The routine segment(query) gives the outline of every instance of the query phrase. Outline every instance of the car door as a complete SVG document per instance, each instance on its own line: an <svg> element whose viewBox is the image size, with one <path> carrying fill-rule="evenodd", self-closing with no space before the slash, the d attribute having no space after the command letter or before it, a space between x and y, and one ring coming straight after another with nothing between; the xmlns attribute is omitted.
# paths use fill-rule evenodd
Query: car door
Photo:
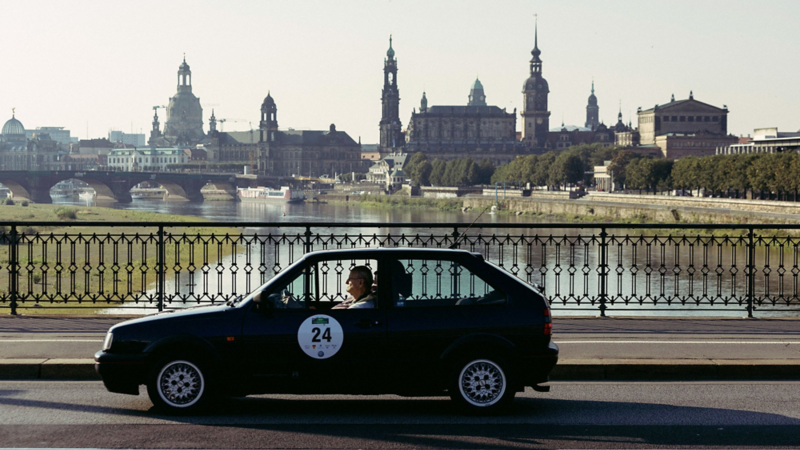
<svg viewBox="0 0 800 450"><path fill-rule="evenodd" d="M491 285L457 258L449 258L443 254L429 255L418 253L388 261L385 266L391 267L391 304L387 314L387 336L388 348L393 356L389 372L394 382L406 375L405 385L410 389L423 392L435 385L441 378L441 358L445 351L461 339L471 335L492 334L501 329L507 299L505 293ZM413 373L413 383L407 375Z"/></svg>
<svg viewBox="0 0 800 450"><path fill-rule="evenodd" d="M386 331L385 312L379 300L375 308L357 309L332 309L347 297L344 285L351 268L360 265L377 269L377 260L342 259L332 256L327 259L309 260L269 286L269 290L263 298L268 299L270 306L251 309L244 319L242 338L243 357L248 359L254 381L260 392L282 392L358 393L362 391L373 392L381 377L380 371L384 368Z"/></svg>

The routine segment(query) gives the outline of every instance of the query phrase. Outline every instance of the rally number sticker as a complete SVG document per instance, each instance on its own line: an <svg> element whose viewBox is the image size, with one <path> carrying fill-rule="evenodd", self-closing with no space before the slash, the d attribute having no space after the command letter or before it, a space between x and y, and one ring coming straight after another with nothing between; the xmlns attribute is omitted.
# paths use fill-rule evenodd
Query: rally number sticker
<svg viewBox="0 0 800 450"><path fill-rule="evenodd" d="M343 342L343 329L337 320L332 317L325 315L315 315L306 319L300 326L298 330L298 342L302 350L308 355L316 359L326 359L331 357L337 353L341 347Z"/></svg>

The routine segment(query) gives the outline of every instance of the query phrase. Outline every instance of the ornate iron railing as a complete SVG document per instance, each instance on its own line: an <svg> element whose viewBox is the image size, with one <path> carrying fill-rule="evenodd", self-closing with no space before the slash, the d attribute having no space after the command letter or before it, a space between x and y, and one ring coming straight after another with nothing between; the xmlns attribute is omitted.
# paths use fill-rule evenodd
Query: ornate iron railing
<svg viewBox="0 0 800 450"><path fill-rule="evenodd" d="M680 225L679 229L663 225L536 224L342 223L104 223L17 222L0 227L0 307L9 309L12 315L25 308L84 308L88 311L112 312L127 309L157 310L226 301L253 290L309 251L366 247L414 247L447 248L451 246L481 253L487 259L527 282L541 285L555 312L563 314L666 315L694 314L763 316L796 315L800 308L798 277L800 273L800 225Z"/></svg>

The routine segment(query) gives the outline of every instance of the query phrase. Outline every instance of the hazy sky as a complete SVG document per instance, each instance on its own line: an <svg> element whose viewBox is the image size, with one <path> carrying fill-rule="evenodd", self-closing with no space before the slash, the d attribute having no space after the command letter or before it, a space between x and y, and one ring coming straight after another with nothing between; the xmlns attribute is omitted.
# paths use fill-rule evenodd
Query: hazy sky
<svg viewBox="0 0 800 450"><path fill-rule="evenodd" d="M438 1L434 0L216 1L62 1L2 1L0 121L10 118L12 106L25 127L64 126L81 138L106 136L109 129L149 133L154 105L166 105L176 90L177 70L185 52L193 77L193 92L201 99L206 132L212 107L218 118L228 118L225 131L257 128L261 103L269 90L277 103L280 128L327 129L331 123L364 143L378 142L383 62L391 32L399 68L400 114L404 127L426 89L429 105L464 105L474 78L479 74L489 105L521 110L523 81L527 78L534 39L534 13L538 14L544 76L550 84L551 125L584 124L587 99L593 77L603 122L615 124L619 101L626 122L639 106L645 108L687 97L691 89L698 100L729 108L729 132L746 135L757 127L778 126L783 132L800 130L799 45L800 0L584 1ZM159 110L162 126L167 114Z"/></svg>

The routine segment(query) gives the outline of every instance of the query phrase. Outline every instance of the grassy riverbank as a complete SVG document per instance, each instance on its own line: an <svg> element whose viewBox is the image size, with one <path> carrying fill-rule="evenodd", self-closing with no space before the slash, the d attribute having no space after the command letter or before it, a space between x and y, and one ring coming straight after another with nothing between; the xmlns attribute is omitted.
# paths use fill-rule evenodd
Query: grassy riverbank
<svg viewBox="0 0 800 450"><path fill-rule="evenodd" d="M462 207L462 203L461 199L439 199L412 197L401 195L365 195L361 196L353 196L352 199L357 199L360 206L383 209L394 209L398 208L411 209L435 209L439 211L460 211Z"/></svg>
<svg viewBox="0 0 800 450"><path fill-rule="evenodd" d="M0 214L7 221L33 222L40 221L58 221L65 225L18 227L19 290L29 298L19 300L18 311L24 314L90 314L99 310L121 306L137 300L147 302L146 292L156 284L158 227L140 225L145 222L184 222L186 226L166 229L165 269L168 276L184 271L191 265L198 268L206 264L213 267L232 252L231 239L236 239L240 232L234 227L205 227L203 218L96 207L79 207L39 204L0 205ZM10 230L8 226L0 226L0 295L6 296L9 285ZM107 227L82 225L82 222L130 222L130 225ZM10 306L7 300L1 305L6 308Z"/></svg>

